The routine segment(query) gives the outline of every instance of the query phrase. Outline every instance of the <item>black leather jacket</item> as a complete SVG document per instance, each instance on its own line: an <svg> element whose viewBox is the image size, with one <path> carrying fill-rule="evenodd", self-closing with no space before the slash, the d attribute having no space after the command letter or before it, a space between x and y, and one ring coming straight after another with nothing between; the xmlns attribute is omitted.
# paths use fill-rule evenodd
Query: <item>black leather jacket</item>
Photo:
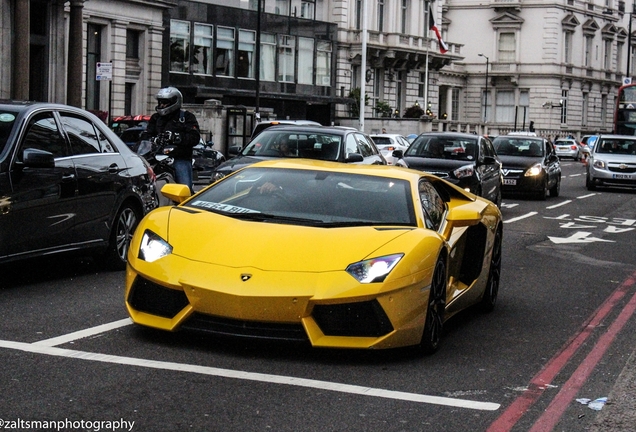
<svg viewBox="0 0 636 432"><path fill-rule="evenodd" d="M155 137L164 132L169 131L173 133L178 133L180 137L180 142L174 141L175 150L169 154L176 159L192 160L192 148L199 143L200 137L200 130L198 122L194 114L188 111L179 110L166 116L161 116L156 113L152 115L147 126L146 130L142 135L141 140L150 139Z"/></svg>

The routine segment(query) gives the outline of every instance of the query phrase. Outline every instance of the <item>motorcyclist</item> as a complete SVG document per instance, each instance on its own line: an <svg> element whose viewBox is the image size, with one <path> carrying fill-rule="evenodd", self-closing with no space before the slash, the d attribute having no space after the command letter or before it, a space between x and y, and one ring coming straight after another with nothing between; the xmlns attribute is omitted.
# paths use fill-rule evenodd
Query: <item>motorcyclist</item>
<svg viewBox="0 0 636 432"><path fill-rule="evenodd" d="M156 112L151 117L141 139L150 139L164 146L169 146L175 148L168 154L174 159L173 166L175 173L175 182L187 185L193 194L193 184L192 155L194 146L198 144L200 139L200 128L195 115L182 109L183 98L181 93L176 87L167 87L159 90L156 96L157 101Z"/></svg>

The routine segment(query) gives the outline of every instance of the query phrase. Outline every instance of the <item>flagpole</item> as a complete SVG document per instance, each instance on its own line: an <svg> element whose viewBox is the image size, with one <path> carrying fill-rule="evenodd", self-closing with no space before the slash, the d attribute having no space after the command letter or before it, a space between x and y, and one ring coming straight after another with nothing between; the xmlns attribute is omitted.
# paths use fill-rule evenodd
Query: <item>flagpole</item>
<svg viewBox="0 0 636 432"><path fill-rule="evenodd" d="M425 106L427 111L429 106L428 95L428 87L429 59L429 47L430 43L429 39L430 25L430 19L429 15L430 11L429 0L425 0L425 41L426 45L425 68L425 79L424 90Z"/></svg>
<svg viewBox="0 0 636 432"><path fill-rule="evenodd" d="M361 41L361 56L360 79L360 90L359 113L359 130L364 133L364 122L366 94L366 74L367 40L367 0L362 0L361 8L362 6Z"/></svg>

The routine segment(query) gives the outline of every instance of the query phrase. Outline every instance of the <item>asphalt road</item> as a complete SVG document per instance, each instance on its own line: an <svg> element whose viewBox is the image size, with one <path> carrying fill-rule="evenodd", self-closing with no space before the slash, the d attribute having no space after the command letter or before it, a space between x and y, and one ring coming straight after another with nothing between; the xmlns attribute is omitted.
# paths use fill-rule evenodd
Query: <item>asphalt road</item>
<svg viewBox="0 0 636 432"><path fill-rule="evenodd" d="M377 352L309 349L305 346L222 339L184 333L164 334L130 325L123 303L124 272L104 272L92 259L70 258L42 260L0 268L0 353L1 359L0 426L7 429L88 430L185 431L537 431L628 430L623 426L636 424L634 405L636 326L636 191L586 191L582 163L565 162L561 197L538 201L509 197L504 198L504 254L499 304L491 315L469 310L446 323L443 345L435 355L422 357L408 349ZM607 403L594 410L587 401L608 396Z"/></svg>

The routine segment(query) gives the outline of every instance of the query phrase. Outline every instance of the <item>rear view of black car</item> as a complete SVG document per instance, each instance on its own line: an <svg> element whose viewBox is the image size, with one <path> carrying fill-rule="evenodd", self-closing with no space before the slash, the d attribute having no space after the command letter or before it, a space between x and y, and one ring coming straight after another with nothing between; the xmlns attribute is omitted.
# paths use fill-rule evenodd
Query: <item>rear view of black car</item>
<svg viewBox="0 0 636 432"><path fill-rule="evenodd" d="M108 267L121 269L125 267L129 242L138 223L145 214L158 205L153 172L144 160L132 152L101 120L86 111L65 105L42 103L0 102L0 263L64 252L80 251L95 254Z"/></svg>
<svg viewBox="0 0 636 432"><path fill-rule="evenodd" d="M503 189L505 193L528 195L543 200L549 192L550 196L555 197L560 194L561 170L559 159L552 144L544 138L534 136L512 135L503 135L494 139L493 144L503 165L504 182Z"/></svg>
<svg viewBox="0 0 636 432"><path fill-rule="evenodd" d="M486 137L463 133L438 132L421 134L415 139L397 164L406 166L410 168L431 173L448 181L463 189L492 201L498 206L501 206L502 186L502 177L501 166L492 144Z"/></svg>

